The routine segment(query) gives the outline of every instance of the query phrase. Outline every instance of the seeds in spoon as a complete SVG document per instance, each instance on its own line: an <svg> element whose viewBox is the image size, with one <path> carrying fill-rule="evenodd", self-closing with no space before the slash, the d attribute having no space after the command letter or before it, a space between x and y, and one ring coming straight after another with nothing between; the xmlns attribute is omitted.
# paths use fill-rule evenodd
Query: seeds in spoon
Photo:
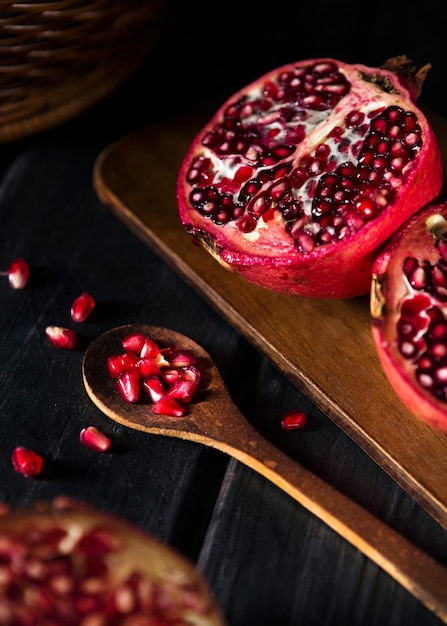
<svg viewBox="0 0 447 626"><path fill-rule="evenodd" d="M179 348L172 346L161 347L150 337L140 332L126 334L121 343L124 352L109 356L107 360L107 368L110 376L117 379L118 390L125 401L133 403L138 402L141 397L140 392L144 391L146 396L152 403L152 412L158 414L174 417L179 417L185 415L187 405L193 401L201 377L200 370L197 365L197 358L193 351Z"/></svg>

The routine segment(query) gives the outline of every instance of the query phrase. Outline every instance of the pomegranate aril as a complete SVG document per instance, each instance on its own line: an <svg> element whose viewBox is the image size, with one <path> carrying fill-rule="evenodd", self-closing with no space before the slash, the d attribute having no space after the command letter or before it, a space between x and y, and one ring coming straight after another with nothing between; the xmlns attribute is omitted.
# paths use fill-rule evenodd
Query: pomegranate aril
<svg viewBox="0 0 447 626"><path fill-rule="evenodd" d="M36 475L40 474L43 468L44 461L42 457L32 450L21 446L18 446L13 450L11 458L14 470L26 477L36 476Z"/></svg>
<svg viewBox="0 0 447 626"><path fill-rule="evenodd" d="M173 352L172 356L166 357L171 367L177 368L184 367L188 367L196 364L196 356L192 351L188 350L182 350L178 349Z"/></svg>
<svg viewBox="0 0 447 626"><path fill-rule="evenodd" d="M158 377L148 377L143 380L143 387L151 398L152 402L158 402L166 392L163 384Z"/></svg>
<svg viewBox="0 0 447 626"><path fill-rule="evenodd" d="M115 378L124 372L138 367L139 361L138 357L134 354L129 352L129 353L118 354L109 356L107 360L107 368L110 376Z"/></svg>
<svg viewBox="0 0 447 626"><path fill-rule="evenodd" d="M141 377L144 378L150 376L159 376L161 373L161 369L154 359L146 357L144 358L140 358L137 362L137 367Z"/></svg>
<svg viewBox="0 0 447 626"><path fill-rule="evenodd" d="M152 409L151 409L153 413L158 414L174 417L180 417L184 415L187 409L183 406L173 398L167 395L163 395L157 402L153 404Z"/></svg>
<svg viewBox="0 0 447 626"><path fill-rule="evenodd" d="M110 446L110 439L95 427L93 426L89 426L81 430L80 435L80 442L84 445L92 449L97 451L102 452L109 450Z"/></svg>
<svg viewBox="0 0 447 626"><path fill-rule="evenodd" d="M9 284L11 288L18 290L24 288L28 282L30 273L28 264L25 260L21 258L16 258L10 265L7 271L7 275Z"/></svg>
<svg viewBox="0 0 447 626"><path fill-rule="evenodd" d="M145 340L141 349L140 354L141 358L157 358L160 352L159 347L155 341L148 337L145 337Z"/></svg>
<svg viewBox="0 0 447 626"><path fill-rule="evenodd" d="M283 417L281 421L282 428L285 430L294 430L303 428L307 422L307 415L303 412L294 410L286 413Z"/></svg>
<svg viewBox="0 0 447 626"><path fill-rule="evenodd" d="M139 374L137 370L129 370L120 374L118 378L116 379L117 383L117 387L120 393L124 400L130 403L135 403L138 401L140 388L140 379Z"/></svg>
<svg viewBox="0 0 447 626"><path fill-rule="evenodd" d="M126 352L132 352L140 355L142 349L144 345L146 338L144 334L139 332L131 333L127 335L122 339L121 344L123 348Z"/></svg>
<svg viewBox="0 0 447 626"><path fill-rule="evenodd" d="M63 327L53 325L46 327L45 331L47 336L55 347L65 349L73 349L75 346L77 337L75 331L71 329Z"/></svg>
<svg viewBox="0 0 447 626"><path fill-rule="evenodd" d="M93 310L95 306L95 300L88 292L84 292L74 300L71 307L71 317L74 322L84 322L89 316Z"/></svg>
<svg viewBox="0 0 447 626"><path fill-rule="evenodd" d="M176 382L169 388L168 393L169 396L178 400L184 403L190 403L195 395L197 388L197 384L194 382L186 380L181 380Z"/></svg>

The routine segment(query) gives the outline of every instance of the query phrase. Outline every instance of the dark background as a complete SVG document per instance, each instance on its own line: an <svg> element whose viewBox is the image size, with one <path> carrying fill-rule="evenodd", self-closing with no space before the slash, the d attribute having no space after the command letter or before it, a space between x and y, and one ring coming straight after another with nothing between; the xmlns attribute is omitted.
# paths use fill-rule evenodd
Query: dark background
<svg viewBox="0 0 447 626"><path fill-rule="evenodd" d="M445 79L445 25L439 13L439 4L433 1L423 2L417 10L414 3L392 2L375 2L370 6L357 1L277 2L261 3L232 0L218 5L203 1L187 3L179 0L172 0L166 25L167 33L145 65L146 93L138 104L143 118L150 118L150 110L155 107L167 113L178 108L179 103L187 105L214 95L225 97L262 74L280 65L300 60L329 56L348 62L378 66L390 57L405 54L418 68L430 62L432 66L424 86L421 102L442 114L447 114Z"/></svg>

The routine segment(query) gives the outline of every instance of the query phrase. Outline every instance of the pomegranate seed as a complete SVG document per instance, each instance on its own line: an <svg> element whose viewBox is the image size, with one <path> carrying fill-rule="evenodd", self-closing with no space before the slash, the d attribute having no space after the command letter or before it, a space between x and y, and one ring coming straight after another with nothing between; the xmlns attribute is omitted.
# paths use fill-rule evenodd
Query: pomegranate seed
<svg viewBox="0 0 447 626"><path fill-rule="evenodd" d="M89 426L81 430L80 435L80 441L83 445L99 452L107 451L110 447L110 439L96 428L93 426Z"/></svg>
<svg viewBox="0 0 447 626"><path fill-rule="evenodd" d="M2 271L2 275L7 275L9 284L11 288L16 289L23 289L28 282L30 273L28 264L21 258L16 258L10 265L6 273Z"/></svg>
<svg viewBox="0 0 447 626"><path fill-rule="evenodd" d="M123 398L128 402L133 403L137 402L139 395L139 385L140 381L139 374L137 370L128 370L120 374L120 375L117 379L117 386Z"/></svg>
<svg viewBox="0 0 447 626"><path fill-rule="evenodd" d="M75 299L71 307L71 317L73 321L77 322L81 322L85 321L95 307L95 301L91 295L87 292L83 292L82 294Z"/></svg>
<svg viewBox="0 0 447 626"><path fill-rule="evenodd" d="M155 402L159 401L165 393L164 387L162 383L158 377L146 377L143 382L143 386L149 395L152 401Z"/></svg>
<svg viewBox="0 0 447 626"><path fill-rule="evenodd" d="M107 366L109 374L113 379L117 377L124 372L134 368L138 367L139 359L135 354L129 353L122 353L124 354L113 355L109 356L107 360Z"/></svg>
<svg viewBox="0 0 447 626"><path fill-rule="evenodd" d="M62 327L56 326L48 326L45 331L48 337L54 346L58 348L69 349L73 349L76 343L76 334L74 330Z"/></svg>
<svg viewBox="0 0 447 626"><path fill-rule="evenodd" d="M144 357L138 360L137 365L140 375L143 378L151 376L157 376L161 374L161 369L153 359Z"/></svg>
<svg viewBox="0 0 447 626"><path fill-rule="evenodd" d="M175 368L186 367L191 365L195 365L196 361L196 356L192 351L188 350L175 350L172 356L168 359L170 366Z"/></svg>
<svg viewBox="0 0 447 626"><path fill-rule="evenodd" d="M145 337L143 333L132 333L124 337L121 343L124 350L136 353L136 354L140 354L143 347L145 343Z"/></svg>
<svg viewBox="0 0 447 626"><path fill-rule="evenodd" d="M42 457L32 450L21 446L18 446L13 450L11 458L14 470L26 477L29 477L37 475L42 471L44 461Z"/></svg>
<svg viewBox="0 0 447 626"><path fill-rule="evenodd" d="M197 384L195 382L186 380L181 380L176 382L172 385L168 391L168 395L171 397L181 401L183 403L190 403L194 396L197 388Z"/></svg>
<svg viewBox="0 0 447 626"><path fill-rule="evenodd" d="M284 415L281 421L282 428L285 430L293 430L300 429L304 427L307 421L307 417L305 413L298 411L293 410L289 412Z"/></svg>
<svg viewBox="0 0 447 626"><path fill-rule="evenodd" d="M183 416L186 410L183 406L178 403L175 399L167 395L163 395L152 407L152 413L175 417L179 417Z"/></svg>
<svg viewBox="0 0 447 626"><path fill-rule="evenodd" d="M153 340L148 337L146 337L143 345L140 352L140 356L143 358L156 358L159 354L159 348L157 344Z"/></svg>

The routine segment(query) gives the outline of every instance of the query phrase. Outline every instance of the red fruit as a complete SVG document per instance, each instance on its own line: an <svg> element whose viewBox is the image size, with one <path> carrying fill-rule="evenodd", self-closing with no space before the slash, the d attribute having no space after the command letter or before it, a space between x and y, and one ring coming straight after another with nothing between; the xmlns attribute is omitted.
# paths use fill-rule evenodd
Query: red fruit
<svg viewBox="0 0 447 626"><path fill-rule="evenodd" d="M379 357L387 377L399 397L412 413L435 429L447 433L447 203L427 207L411 218L392 238L378 257L374 266L371 296L372 333Z"/></svg>
<svg viewBox="0 0 447 626"><path fill-rule="evenodd" d="M128 352L120 354L114 355L109 356L107 360L107 368L110 376L114 378L126 371L138 367L139 361L138 357L135 354Z"/></svg>
<svg viewBox="0 0 447 626"><path fill-rule="evenodd" d="M7 272L8 279L10 287L14 289L23 289L28 282L30 273L29 271L29 267L26 261L20 258L13 261L10 265Z"/></svg>
<svg viewBox="0 0 447 626"><path fill-rule="evenodd" d="M93 426L89 426L81 430L80 435L80 442L87 447L99 452L103 452L109 450L110 446L110 439L96 428Z"/></svg>
<svg viewBox="0 0 447 626"><path fill-rule="evenodd" d="M121 343L123 348L126 352L128 351L133 352L137 354L140 354L143 347L145 343L146 338L144 334L139 332L135 332L125 336Z"/></svg>
<svg viewBox="0 0 447 626"><path fill-rule="evenodd" d="M160 400L166 392L163 385L159 377L152 376L144 379L142 384L151 399L154 403Z"/></svg>
<svg viewBox="0 0 447 626"><path fill-rule="evenodd" d="M56 326L48 326L45 330L48 337L54 346L58 348L69 349L73 349L76 343L76 334L74 330L62 327Z"/></svg>
<svg viewBox="0 0 447 626"><path fill-rule="evenodd" d="M439 146L428 122L415 103L429 66L417 72L405 56L387 61L383 68L350 65L333 59L319 59L297 62L275 69L239 91L222 106L194 140L184 160L178 177L177 192L180 218L187 232L224 266L252 282L272 290L308 297L343 298L369 292L372 265L379 248L406 219L438 195L442 184L442 167Z"/></svg>
<svg viewBox="0 0 447 626"><path fill-rule="evenodd" d="M184 415L186 411L185 407L183 406L173 398L168 395L163 395L158 401L153 404L151 409L153 413L173 417L180 417Z"/></svg>
<svg viewBox="0 0 447 626"><path fill-rule="evenodd" d="M189 404L193 399L195 395L197 389L197 385L195 382L187 380L180 380L173 383L168 392L169 396L178 400L184 404Z"/></svg>
<svg viewBox="0 0 447 626"><path fill-rule="evenodd" d="M93 310L95 306L95 301L91 295L87 292L83 292L82 294L75 299L71 307L71 317L73 321L78 322L82 322L86 320Z"/></svg>
<svg viewBox="0 0 447 626"><path fill-rule="evenodd" d="M140 388L140 378L139 374L136 369L124 371L117 379L117 386L119 391L124 399L125 400L130 403L134 403L138 401Z"/></svg>
<svg viewBox="0 0 447 626"><path fill-rule="evenodd" d="M209 588L199 572L182 556L150 535L115 516L101 513L85 505L59 499L48 505L41 502L37 508L5 512L0 516L2 592L0 624L17 626L44 625L92 625L144 624L172 626L183 624L201 624L205 626L223 626L224 622Z"/></svg>
<svg viewBox="0 0 447 626"><path fill-rule="evenodd" d="M24 476L29 477L38 475L42 471L44 462L42 457L32 450L21 446L18 446L13 450L11 459L14 470Z"/></svg>
<svg viewBox="0 0 447 626"><path fill-rule="evenodd" d="M307 415L300 411L292 410L284 415L281 421L282 428L285 430L294 430L303 428L306 424L307 420Z"/></svg>

